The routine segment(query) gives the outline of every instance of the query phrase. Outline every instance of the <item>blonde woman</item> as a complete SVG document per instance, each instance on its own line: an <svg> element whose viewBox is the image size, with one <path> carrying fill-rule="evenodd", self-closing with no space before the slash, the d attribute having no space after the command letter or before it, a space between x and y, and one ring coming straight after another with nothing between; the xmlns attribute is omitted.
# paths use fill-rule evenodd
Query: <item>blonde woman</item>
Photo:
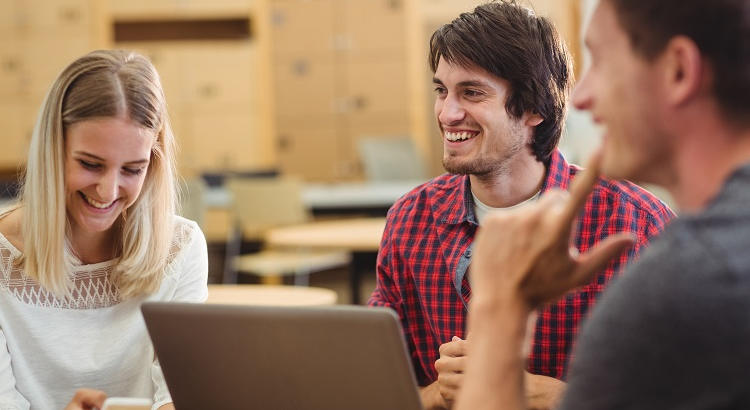
<svg viewBox="0 0 750 410"><path fill-rule="evenodd" d="M174 139L168 123L165 100L155 68L143 56L123 51L95 51L76 60L61 73L52 86L43 105L31 141L24 186L18 205L0 216L0 409L61 409L72 400L78 388L98 389L110 396L153 397L155 408L173 408L138 307L145 300L204 301L207 295L207 255L204 235L194 222L175 216L176 196L175 184Z"/></svg>

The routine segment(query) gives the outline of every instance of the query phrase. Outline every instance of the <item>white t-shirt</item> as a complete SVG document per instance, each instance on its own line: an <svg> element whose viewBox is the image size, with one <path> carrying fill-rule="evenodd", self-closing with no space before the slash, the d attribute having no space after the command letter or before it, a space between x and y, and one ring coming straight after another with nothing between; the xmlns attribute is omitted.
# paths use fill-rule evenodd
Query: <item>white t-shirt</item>
<svg viewBox="0 0 750 410"><path fill-rule="evenodd" d="M472 196L474 203L474 209L477 222L480 226L484 219L487 214L494 211L507 210L513 209L534 201L539 198L541 190L539 191L531 197L517 204L508 207L500 208L491 207L481 202L472 191Z"/></svg>
<svg viewBox="0 0 750 410"><path fill-rule="evenodd" d="M171 401L160 367L154 359L154 352L140 310L142 301L180 301L203 302L207 297L207 251L205 237L195 222L177 216L169 263L159 290L149 296L121 301L117 290L108 279L113 266L113 261L78 266L73 275L75 288L71 296L60 300L24 274L14 263L22 254L0 233L0 409L61 409L69 402L77 388L85 387L103 390L108 396L153 397L155 408Z"/></svg>

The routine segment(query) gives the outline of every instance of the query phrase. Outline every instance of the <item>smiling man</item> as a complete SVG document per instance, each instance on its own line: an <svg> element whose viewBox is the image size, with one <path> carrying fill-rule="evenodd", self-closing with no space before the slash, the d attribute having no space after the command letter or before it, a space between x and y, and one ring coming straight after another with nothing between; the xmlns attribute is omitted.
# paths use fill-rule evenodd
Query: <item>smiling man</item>
<svg viewBox="0 0 750 410"><path fill-rule="evenodd" d="M686 214L670 226L602 298L583 329L569 376L569 386L561 405L562 409L750 409L750 255L750 34L750 0L600 0L585 37L593 62L575 91L574 104L589 111L605 130L604 144L587 175L578 179L569 196L552 194L531 205L502 215L489 216L477 238L473 275L475 290L469 327L473 339L472 352L466 363L466 380L457 405L464 410L527 408L523 392L523 339L527 318L537 307L590 280L591 275L631 243L632 238L615 235L585 253L570 252L570 226L594 186L599 168L606 175L663 184ZM505 240L513 234L515 242Z"/></svg>
<svg viewBox="0 0 750 410"><path fill-rule="evenodd" d="M426 408L450 408L462 383L464 367L471 338L466 331L467 308L472 292L469 282L473 238L487 216L495 210L508 209L535 200L549 189L567 189L579 169L567 163L556 147L561 135L572 76L569 53L551 23L509 0L483 5L435 31L430 43L430 63L434 74L436 115L444 148L443 163L448 173L412 190L390 209L377 263L378 283L369 304L392 307L400 316ZM593 279L582 287L540 307L531 336L533 340L527 363L528 399L534 408L550 408L563 390L569 357L580 323L605 287L669 220L673 214L660 201L636 185L603 180L598 183L576 225L575 247L582 253L614 234L626 232L636 237L636 245L599 270ZM517 241L510 234L502 240Z"/></svg>

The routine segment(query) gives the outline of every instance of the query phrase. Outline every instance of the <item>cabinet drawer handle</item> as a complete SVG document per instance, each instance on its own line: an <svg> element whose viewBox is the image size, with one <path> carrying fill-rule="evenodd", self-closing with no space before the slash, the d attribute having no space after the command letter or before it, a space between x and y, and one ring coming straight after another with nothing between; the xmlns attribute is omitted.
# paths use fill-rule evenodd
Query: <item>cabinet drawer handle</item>
<svg viewBox="0 0 750 410"><path fill-rule="evenodd" d="M286 135L279 135L277 139L277 144L279 151L284 152L289 150L291 145L291 143L290 138Z"/></svg>
<svg viewBox="0 0 750 410"><path fill-rule="evenodd" d="M80 18L81 13L77 8L65 8L61 9L59 13L59 17L65 22L72 23L78 21Z"/></svg>
<svg viewBox="0 0 750 410"><path fill-rule="evenodd" d="M20 65L17 60L13 59L7 59L2 62L2 67L4 71L9 72L17 72Z"/></svg>
<svg viewBox="0 0 750 410"><path fill-rule="evenodd" d="M308 74L310 68L308 62L304 60L298 60L293 63L292 70L295 75L299 76L303 76L307 74Z"/></svg>
<svg viewBox="0 0 750 410"><path fill-rule="evenodd" d="M210 98L215 97L218 93L218 87L212 84L207 84L199 87L198 92L199 95L204 98Z"/></svg>

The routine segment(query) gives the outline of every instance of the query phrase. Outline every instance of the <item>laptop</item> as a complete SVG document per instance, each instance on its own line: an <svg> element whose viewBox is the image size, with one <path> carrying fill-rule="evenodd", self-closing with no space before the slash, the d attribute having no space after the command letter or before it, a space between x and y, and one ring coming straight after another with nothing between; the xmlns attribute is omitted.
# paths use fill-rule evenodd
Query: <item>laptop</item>
<svg viewBox="0 0 750 410"><path fill-rule="evenodd" d="M181 410L201 409L326 410L417 410L422 409L413 372L397 316L390 309L353 306L310 307L271 307L150 302L142 304L142 312L176 409Z"/></svg>

